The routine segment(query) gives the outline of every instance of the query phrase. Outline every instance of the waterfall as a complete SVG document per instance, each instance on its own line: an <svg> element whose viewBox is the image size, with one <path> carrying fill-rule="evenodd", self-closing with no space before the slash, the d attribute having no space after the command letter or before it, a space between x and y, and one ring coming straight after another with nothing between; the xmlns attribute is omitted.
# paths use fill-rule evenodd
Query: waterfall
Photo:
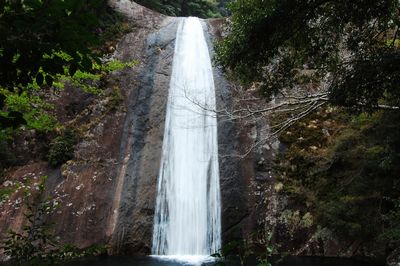
<svg viewBox="0 0 400 266"><path fill-rule="evenodd" d="M177 30L173 63L167 107L161 163L158 182L158 191L154 224L152 251L154 255L210 255L220 249L221 241L220 199L217 136L217 122L214 110L216 105L213 75L209 53L202 26L198 18L190 17L181 19Z"/></svg>

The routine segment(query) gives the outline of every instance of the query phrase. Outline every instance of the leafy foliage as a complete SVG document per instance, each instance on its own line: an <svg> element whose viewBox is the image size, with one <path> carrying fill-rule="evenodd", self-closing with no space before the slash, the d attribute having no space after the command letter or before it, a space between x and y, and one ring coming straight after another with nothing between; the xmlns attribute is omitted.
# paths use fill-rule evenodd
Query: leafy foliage
<svg viewBox="0 0 400 266"><path fill-rule="evenodd" d="M0 95L3 95L5 98L4 104L5 104L7 111L0 112L0 116L2 114L10 118L10 114L16 114L14 119L9 125L14 129L17 129L19 125L16 121L15 118L20 118L28 129L34 129L45 132L51 130L57 123L55 119L47 113L52 109L52 106L48 104L38 95L33 95L26 91L21 92L9 91L4 89L0 89ZM0 139L6 139L7 134L2 138L0 133ZM7 124L3 126L7 126Z"/></svg>
<svg viewBox="0 0 400 266"><path fill-rule="evenodd" d="M295 203L311 212L317 223L329 228L347 238L398 244L400 228L398 223L400 190L398 180L400 170L399 115L398 110L383 112L376 110L385 105L400 106L400 75L399 18L400 2L396 0L380 0L376 1L360 0L351 1L309 0L239 0L232 3L230 7L233 14L228 24L229 36L217 44L216 62L222 65L230 76L247 85L253 85L259 88L262 95L269 97L282 93L283 97L291 89L304 88L312 90L316 88L327 90L331 107L311 114L280 135L280 141L287 145L287 150L279 160L278 168L285 191ZM339 105L358 111L353 115L331 108Z"/></svg>
<svg viewBox="0 0 400 266"><path fill-rule="evenodd" d="M105 77L112 72L121 70L125 68L131 68L137 64L137 61L123 62L119 60L112 60L100 64L94 63L93 66L93 71L89 72L78 70L71 77L66 73L63 75L57 75L57 82L53 85L61 89L64 88L65 83L69 82L71 84L76 88L79 88L86 92L94 94L100 94L101 90L102 81L104 81Z"/></svg>
<svg viewBox="0 0 400 266"><path fill-rule="evenodd" d="M31 0L27 1L17 0L7 0L0 3L0 57L0 66L2 70L0 74L0 138L5 139L11 130L23 125L33 128L46 130L51 127L52 119L43 112L46 108L42 109L40 105L41 90L52 86L59 75L67 74L73 76L78 71L93 71L93 62L99 62L98 57L93 47L99 44L99 36L95 31L100 28L98 15L104 13L105 1L100 0L90 1L77 0L67 1L60 0L50 1ZM20 103L24 106L16 106Z"/></svg>
<svg viewBox="0 0 400 266"><path fill-rule="evenodd" d="M59 136L53 139L50 144L50 149L48 155L48 161L52 166L56 166L61 164L73 158L75 145L77 142L77 135L72 129L67 129Z"/></svg>
<svg viewBox="0 0 400 266"><path fill-rule="evenodd" d="M223 41L218 44L216 61L231 71L232 75L245 83L258 82L264 95L268 97L284 89L292 88L299 83L297 78L304 71L313 71L316 79L324 79L330 86L330 98L333 103L360 109L369 109L377 107L379 103L399 104L400 56L399 48L396 44L400 22L398 14L400 3L396 0L380 0L376 1L362 0L349 1L343 0L336 1L322 0L285 0L281 1L267 0L240 0L232 3L230 7L233 14L229 27L230 33Z"/></svg>
<svg viewBox="0 0 400 266"><path fill-rule="evenodd" d="M95 11L99 7L100 1L93 1L87 2L78 0L70 1L44 1L33 0L29 1L3 1L0 9L1 27L1 33L5 38L1 38L1 65L2 71L0 79L3 87L10 89L27 85L35 79L39 86L45 83L51 86L55 74L64 72L63 66L68 65L72 75L78 69L91 69L92 51L88 48L97 42L97 38L92 31L97 24Z"/></svg>
<svg viewBox="0 0 400 266"><path fill-rule="evenodd" d="M227 1L205 0L191 0L187 1L183 0L176 1L168 0L140 0L136 2L150 8L165 14L173 16L195 16L203 18L220 17L227 14L225 7Z"/></svg>

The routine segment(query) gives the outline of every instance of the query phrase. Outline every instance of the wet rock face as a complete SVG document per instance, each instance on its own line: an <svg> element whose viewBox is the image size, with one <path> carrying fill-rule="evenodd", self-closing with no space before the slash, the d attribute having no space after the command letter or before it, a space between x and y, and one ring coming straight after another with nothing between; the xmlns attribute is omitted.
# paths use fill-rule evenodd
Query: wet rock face
<svg viewBox="0 0 400 266"><path fill-rule="evenodd" d="M75 147L74 159L57 168L51 168L44 162L35 163L40 159L26 151L25 166L11 169L6 173L6 181L25 183L26 173L38 177L47 175L46 192L42 197L44 201L49 195L58 202L56 211L45 219L54 224L53 230L63 243L71 243L83 248L95 244L107 244L116 245L114 251L128 254L149 253L156 182L161 147L165 104L169 80L168 75L172 57L175 22L171 19L139 6L132 1L109 1L113 7L127 16L133 31L122 38L117 47L113 57L125 61L139 60L138 66L111 73L105 83L104 96L93 96L67 86L65 90L50 99L56 106L55 114L64 124L78 129L81 134L79 143ZM4 237L7 229L21 230L25 222L22 205L20 203L21 193L17 191L11 194L9 200L0 203L0 239ZM116 94L120 100L113 104L113 98Z"/></svg>
<svg viewBox="0 0 400 266"><path fill-rule="evenodd" d="M166 17L127 0L112 0L110 5L129 19L133 31L124 36L118 44L112 57L125 61L139 60L137 66L110 74L105 83L105 98L92 95L68 86L58 95L53 95L50 100L56 107L55 114L62 123L79 129L83 133L75 149L74 159L57 168L51 168L37 155L48 149L46 140L39 141L34 132L28 132L19 139L14 146L20 166L9 170L6 174L7 183L0 184L2 188L13 187L17 184L25 184L27 179L38 180L40 176L47 175L47 191L42 199L51 196L58 206L55 212L47 217L47 221L54 224L53 230L63 243L72 243L81 247L86 247L95 244L109 244L112 253L131 255L151 253L153 224L159 168L163 138L165 113L173 58L175 36L179 18ZM269 127L267 120L248 121L231 120L222 115L218 117L218 139L222 209L222 237L223 245L237 239L253 240L255 232L263 234L274 233L273 240L283 246L279 251L302 255L352 256L358 252L358 243L339 242L326 230L318 231L307 212L295 212L296 203L291 202L280 192L282 184L276 181L272 173L274 157L281 147L277 141L266 142L254 148L246 157L242 157L252 145L267 138ZM16 190L8 199L0 202L0 240L8 229L21 230L25 222L22 191ZM218 110L234 110L242 107L233 85L227 81L221 69L214 67L214 77ZM205 20L204 27L211 55L213 55L213 42L224 36L223 19ZM111 105L114 94L119 94L121 99L117 104ZM390 259L391 266L399 258L397 250ZM261 101L253 103L259 107L265 104ZM30 186L35 189L36 180Z"/></svg>
<svg viewBox="0 0 400 266"><path fill-rule="evenodd" d="M65 242L77 243L81 246L87 246L96 243L110 243L114 253L125 254L148 254L151 240L152 220L155 198L155 189L162 138L164 111L169 79L165 73L169 73L173 50L174 30L175 25L171 20L128 1L118 1L115 8L129 17L136 30L122 38L117 47L113 57L125 61L139 60L139 65L131 69L112 74L108 86L119 88L124 102L115 111L104 115L99 115L98 119L86 133L84 138L77 146L74 161L65 164L61 169L61 176L51 178L60 180L53 189L66 196L64 209L50 220L62 220L56 230ZM103 113L102 106L108 104L103 102L92 108L91 114Z"/></svg>
<svg viewBox="0 0 400 266"><path fill-rule="evenodd" d="M157 184L163 137L165 113L173 58L175 36L179 19L175 18L166 18L162 23L160 29L150 34L146 39L146 49L144 53L144 60L141 64L134 91L130 94L127 116L125 120L120 152L121 164L117 174L117 180L114 186L115 195L114 202L114 216L110 221L113 233L111 242L115 253L122 254L149 254L151 250L154 213L157 193ZM239 131L236 123L220 119L218 127L222 205L223 242L227 243L232 240L243 236L244 232L249 232L253 229L253 225L247 192L249 184L245 177L248 173L253 174L252 161L244 161L231 155L242 149L241 144L243 132ZM218 110L231 107L233 103L231 84L225 79L221 70L217 68L214 71ZM211 54L213 54L213 42L218 36L218 27L222 25L218 20L213 20L208 23L203 23ZM119 45L124 48L116 55L122 58L127 55L128 47L134 46L129 36Z"/></svg>
<svg viewBox="0 0 400 266"><path fill-rule="evenodd" d="M125 154L125 166L120 170L119 177L121 178L118 190L119 194L118 212L115 222L115 230L113 236L113 241L117 249L116 253L129 254L149 254L151 249L154 211L157 191L157 182L162 145L165 114L174 48L174 43L178 20L177 18L166 18L160 30L149 35L146 42L145 60L136 85L137 89L131 95L129 101L128 114L125 122L120 154Z"/></svg>
<svg viewBox="0 0 400 266"><path fill-rule="evenodd" d="M179 18L166 17L138 5L128 0L109 1L110 5L128 18L133 31L121 38L112 57L125 61L139 60L138 66L110 74L105 85L106 98L97 97L69 87L51 100L57 106L55 113L61 122L77 127L84 133L76 147L74 159L57 168L52 168L35 158L36 151L29 156L29 150L21 145L19 153L24 166L11 169L5 178L13 182L24 182L24 177L48 175L47 192L43 199L50 195L57 200L58 208L47 220L54 223L54 231L64 243L71 243L84 247L94 244L109 244L114 254L147 254L151 252L153 225L159 168L163 138L165 113L173 58L175 36ZM340 252L338 243L329 239L329 232L316 232L309 224L308 214L285 211L296 205L279 193L282 188L272 175L272 165L275 155L281 147L277 141L266 142L254 148L248 155L242 158L251 146L267 137L269 129L268 120L251 121L231 120L222 115L218 117L218 139L222 209L222 235L223 245L233 240L244 238L252 241L255 232L263 234L274 232L274 240L284 246L282 250L303 255L336 255ZM8 201L0 202L0 239L7 229L20 230L24 223L23 208L20 202L21 192L12 195ZM228 82L219 68L215 66L214 71L217 105L218 110L234 110L242 107L234 88L235 84ZM223 20L216 19L204 21L204 28L211 55L213 55L213 42L223 36ZM110 107L111 98L114 93L120 94L121 101ZM260 101L255 105L264 106L264 102ZM301 224L306 226L297 227L292 224Z"/></svg>
<svg viewBox="0 0 400 266"><path fill-rule="evenodd" d="M222 206L221 210L222 222L222 241L223 245L231 241L242 237L244 233L250 229L250 211L249 200L247 196L248 190L248 181L245 176L252 175L252 169L247 169L248 163L238 156L242 150L241 135L240 124L225 117L218 117L218 145L220 172L221 202ZM220 68L214 66L214 80L216 92L217 109L222 110L226 109L230 110L234 108L234 95L232 91L233 84L228 82ZM206 37L212 58L214 53L213 46L215 41L222 37L222 33L221 28L224 22L223 18L208 20L205 29Z"/></svg>
<svg viewBox="0 0 400 266"><path fill-rule="evenodd" d="M47 222L54 224L53 230L63 243L72 243L82 248L95 244L110 244L113 254L149 254L151 250L157 184L163 137L165 113L173 58L175 36L179 19L162 16L127 0L120 1L109 1L111 6L129 18L133 31L122 38L118 44L112 57L125 61L139 60L138 66L113 73L107 78L105 92L106 98L91 95L68 86L59 95L55 95L49 100L56 106L55 113L62 123L80 129L82 135L75 149L74 159L57 168L51 168L45 162L35 163L28 163L32 156L23 162L27 165L9 171L6 178L15 182L22 182L27 173L37 176L47 175L46 190L43 200L50 196L57 201L58 209L46 218ZM245 128L237 130L241 126L232 121L225 121L220 119L218 127L222 204L223 243L239 238L247 231L251 231L251 208L247 195L249 183L244 177L253 176L252 161L245 161L231 156L241 149ZM0 235L4 236L5 229L12 228L18 231L24 226L23 208L19 206L16 210L14 204L21 196L16 192L6 204L1 204ZM214 71L218 110L233 106L233 97L230 84L225 79L221 70L217 68ZM204 24L210 50L213 54L213 42L220 34L221 21L211 20ZM120 92L122 100L115 106L110 106L112 95Z"/></svg>
<svg viewBox="0 0 400 266"><path fill-rule="evenodd" d="M151 250L154 213L157 193L157 184L163 137L165 113L173 58L175 36L179 18L165 18L159 30L150 34L147 38L144 60L141 64L135 88L129 99L128 110L123 132L120 153L122 164L119 169L115 186L114 211L114 218L111 218L111 225L114 229L111 242L115 253L122 254L149 254ZM235 154L240 147L240 135L234 122L220 120L218 126L222 199L223 235L224 243L242 236L244 227L249 230L250 218L248 209L246 193L248 184L243 178L243 161L228 155ZM220 69L215 69L214 74L216 89L218 110L232 105L231 85L226 81ZM207 36L211 54L213 53L213 40L217 37L214 31L220 25L216 20L209 23L204 23L205 32ZM116 56L125 57L130 46L134 45L128 36L119 46L126 47Z"/></svg>
<svg viewBox="0 0 400 266"><path fill-rule="evenodd" d="M25 166L19 167L7 175L6 181L1 184L0 185L2 189L10 189L14 192L7 198L5 198L0 201L0 240L4 236L8 229L16 231L20 230L23 226L25 222L25 218L23 214L26 210L24 203L24 189L35 190L36 185L39 181L41 176L48 170L47 163L39 162L37 163L33 163ZM27 180L31 181L31 185L26 185ZM1 256L1 249L0 254Z"/></svg>

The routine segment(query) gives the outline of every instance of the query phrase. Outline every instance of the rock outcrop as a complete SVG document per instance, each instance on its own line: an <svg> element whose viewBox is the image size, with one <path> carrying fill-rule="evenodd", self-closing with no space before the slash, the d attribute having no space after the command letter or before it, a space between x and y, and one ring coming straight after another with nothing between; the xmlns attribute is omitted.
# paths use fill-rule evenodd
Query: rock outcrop
<svg viewBox="0 0 400 266"><path fill-rule="evenodd" d="M58 168L53 168L33 157L24 161L25 166L9 169L6 174L7 185L15 191L0 204L0 237L4 237L7 229L20 230L25 223L24 210L22 201L23 195L21 184L35 190L38 181L24 182L28 179L39 180L40 176L48 176L44 200L50 196L57 207L56 211L45 219L54 224L53 230L63 243L70 243L85 247L95 244L111 244L115 252L123 252L132 254L149 252L152 219L139 215L142 211L151 218L154 198L153 185L156 181L162 140L163 114L168 89L170 66L172 60L175 20L128 1L110 1L110 6L127 17L132 32L126 35L120 40L112 57L125 62L137 60L140 65L111 73L106 79L103 96L96 96L85 93L79 93L77 89L68 86L58 95L53 95L51 101L56 106L55 115L66 125L76 127L83 135L75 149L74 158Z"/></svg>
<svg viewBox="0 0 400 266"><path fill-rule="evenodd" d="M180 18L167 17L128 0L110 0L109 5L126 17L132 30L120 40L112 57L126 62L136 60L140 63L136 66L111 73L106 79L103 96L95 96L68 86L58 95L53 95L50 100L55 106L55 114L63 124L78 128L83 135L76 146L74 158L58 168L53 168L36 156L40 151L40 145L24 145L15 147L23 165L6 171L5 183L0 185L13 191L8 198L0 202L0 238L4 237L7 229L21 230L25 222L23 199L23 190L36 191L41 176L48 176L44 200L50 196L57 210L46 218L50 222L54 223L53 230L63 243L70 243L83 247L95 244L108 244L112 254L138 255L150 253L157 186L157 182L163 137L165 112L172 64L176 29ZM221 115L218 119L218 134L222 205L222 237L225 244L233 240L243 238L262 249L268 233L274 233L273 241L282 245L280 251L300 255L345 255L345 251L357 250L347 256L359 255L357 243L349 243L344 251L327 230L315 230L316 225L310 225L313 217L291 211L289 199L279 193L283 185L276 182L272 172L274 158L282 147L278 141L265 141L270 130L267 119L260 119L256 121L237 120ZM239 101L234 85L228 82L219 68L215 66L214 73L218 110L229 110L242 108L243 102ZM214 42L223 36L223 19L204 20L204 27L211 55ZM251 103L262 107L266 104L264 100L256 100ZM29 133L25 142L29 144L33 137ZM398 252L390 260L396 260Z"/></svg>
<svg viewBox="0 0 400 266"><path fill-rule="evenodd" d="M56 107L55 114L62 123L78 128L84 133L75 149L74 158L58 168L53 168L36 158L26 159L23 166L9 169L6 174L7 185L24 184L28 178L34 178L39 180L40 176L48 176L46 183L46 192L42 200L50 197L57 209L45 219L54 224L53 230L63 243L72 243L81 247L86 247L95 244L108 244L113 254L150 254L158 174L163 136L165 113L172 63L176 30L180 18L167 17L127 0L119 1L109 1L110 6L128 19L132 31L120 40L112 57L125 62L136 60L140 63L134 67L111 73L106 79L104 90L106 97L95 96L68 86L58 95L53 95L50 100ZM240 149L240 135L237 130L237 125L231 121L219 121L219 140L223 210L223 227L224 241L241 236L243 230L251 220L248 209L246 191L248 184L243 178L242 161L229 155ZM1 203L0 234L3 238L7 229L20 230L24 224L22 192L19 188L6 200ZM220 70L215 68L218 108L222 109L231 106L233 101L229 83L225 80ZM203 23L208 38L211 53L213 42L218 36L221 21L213 20ZM117 93L122 100L116 104L113 99ZM29 185L33 191L37 183L31 181ZM29 157L29 151L19 152Z"/></svg>

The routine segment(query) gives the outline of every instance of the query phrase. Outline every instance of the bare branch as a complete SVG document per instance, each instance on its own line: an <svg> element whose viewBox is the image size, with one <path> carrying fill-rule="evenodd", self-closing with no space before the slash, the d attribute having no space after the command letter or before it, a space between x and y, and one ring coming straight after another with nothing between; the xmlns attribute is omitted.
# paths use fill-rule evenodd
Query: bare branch
<svg viewBox="0 0 400 266"><path fill-rule="evenodd" d="M268 118L273 114L284 113L286 117L282 122L269 126L270 131L267 136L255 141L241 154L219 155L222 157L237 157L244 160L247 157L258 147L269 141L276 140L282 132L286 130L302 119L315 111L329 102L329 93L327 89L328 84L321 84L319 92L312 93L301 91L297 95L292 92L288 96L282 91L279 96L274 97L272 102L266 103L260 102L264 99L253 97L250 92L234 88L235 97L235 101L232 106L232 110L225 109L213 109L203 105L187 96L186 90L184 94L187 99L202 109L207 111L208 115L218 116L219 122L234 121L239 120L246 124L256 124L259 119L264 119ZM399 106L379 105L376 108L388 110L400 110ZM365 106L365 104L359 103L360 106ZM265 108L258 107L265 105Z"/></svg>

